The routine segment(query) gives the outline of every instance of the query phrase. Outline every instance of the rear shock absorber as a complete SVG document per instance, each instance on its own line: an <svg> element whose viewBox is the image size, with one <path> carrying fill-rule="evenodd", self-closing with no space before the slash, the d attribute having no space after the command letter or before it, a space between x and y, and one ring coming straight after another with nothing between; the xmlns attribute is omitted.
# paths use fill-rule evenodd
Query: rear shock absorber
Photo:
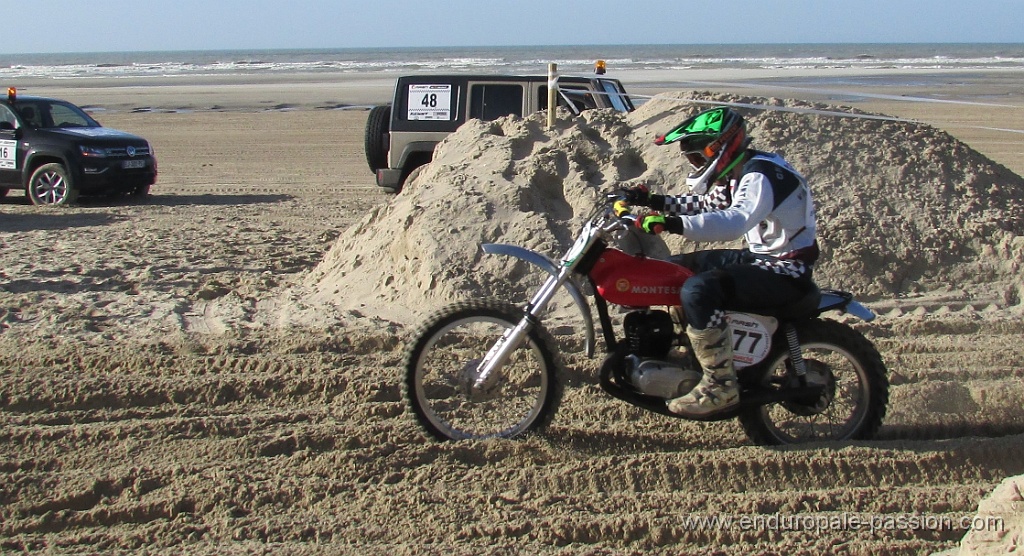
<svg viewBox="0 0 1024 556"><path fill-rule="evenodd" d="M806 386L807 382L806 371L806 364L803 358L797 333L795 326L791 323L786 323L785 329L791 362L796 375L802 386Z"/></svg>

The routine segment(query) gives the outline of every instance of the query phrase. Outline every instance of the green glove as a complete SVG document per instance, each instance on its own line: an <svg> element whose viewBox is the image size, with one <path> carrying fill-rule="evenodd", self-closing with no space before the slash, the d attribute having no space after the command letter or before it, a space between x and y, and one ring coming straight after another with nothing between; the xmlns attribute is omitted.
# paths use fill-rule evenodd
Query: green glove
<svg viewBox="0 0 1024 556"><path fill-rule="evenodd" d="M666 227L666 218L662 214L654 213L648 213L637 218L636 222L636 226L649 234L659 234L665 231Z"/></svg>

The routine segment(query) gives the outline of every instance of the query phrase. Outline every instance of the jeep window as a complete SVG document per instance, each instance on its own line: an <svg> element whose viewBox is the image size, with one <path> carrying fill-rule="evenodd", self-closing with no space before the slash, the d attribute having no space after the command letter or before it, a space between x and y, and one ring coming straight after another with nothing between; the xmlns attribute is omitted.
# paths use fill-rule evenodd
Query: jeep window
<svg viewBox="0 0 1024 556"><path fill-rule="evenodd" d="M608 80L602 80L600 81L605 92L608 93L608 98L615 110L623 112L628 112L634 109L631 102L622 89L616 82Z"/></svg>
<svg viewBox="0 0 1024 556"><path fill-rule="evenodd" d="M522 116L522 111L524 91L523 87L519 85L506 85L489 84L485 85L473 85L470 92L470 108L469 117L487 121L493 120L511 114Z"/></svg>
<svg viewBox="0 0 1024 556"><path fill-rule="evenodd" d="M559 88L559 93L558 106L566 106L575 113L578 114L584 110L597 108L598 106L593 96L586 87L577 87L562 85ZM547 110L548 89L546 85L539 87L539 95L538 104L540 111ZM572 106L567 106L570 102Z"/></svg>

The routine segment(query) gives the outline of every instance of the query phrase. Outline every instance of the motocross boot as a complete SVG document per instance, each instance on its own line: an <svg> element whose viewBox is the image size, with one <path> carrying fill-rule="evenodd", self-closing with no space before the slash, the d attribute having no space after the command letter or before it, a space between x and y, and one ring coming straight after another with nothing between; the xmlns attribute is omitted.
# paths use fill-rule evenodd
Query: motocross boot
<svg viewBox="0 0 1024 556"><path fill-rule="evenodd" d="M691 342L695 355L703 370L703 376L697 385L688 393L667 402L668 409L673 413L688 418L704 418L734 408L739 402L739 387L733 361L732 333L726 321L718 326L712 326L702 330L687 326L686 332Z"/></svg>

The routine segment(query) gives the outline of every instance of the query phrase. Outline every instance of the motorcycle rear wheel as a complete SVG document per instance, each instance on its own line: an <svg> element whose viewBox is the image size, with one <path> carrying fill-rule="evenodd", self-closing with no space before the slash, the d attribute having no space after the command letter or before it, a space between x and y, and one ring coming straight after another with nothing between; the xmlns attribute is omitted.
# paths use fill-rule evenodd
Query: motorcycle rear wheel
<svg viewBox="0 0 1024 556"><path fill-rule="evenodd" d="M887 371L878 351L862 334L845 324L824 318L797 324L797 333L810 379L827 382L826 393L814 403L777 403L743 410L738 418L748 437L758 445L794 444L821 441L863 440L872 438L881 425L888 404L888 386ZM790 359L785 345L776 347L764 379L764 383L782 383L790 374Z"/></svg>
<svg viewBox="0 0 1024 556"><path fill-rule="evenodd" d="M407 353L406 363L405 396L419 424L433 437L442 440L482 439L498 437L511 438L542 429L550 423L561 401L563 388L551 349L551 341L542 328L534 327L499 372L499 380L489 391L468 393L478 363L505 331L516 326L523 316L523 311L505 303L492 300L474 300L455 304L432 314L417 331Z"/></svg>

